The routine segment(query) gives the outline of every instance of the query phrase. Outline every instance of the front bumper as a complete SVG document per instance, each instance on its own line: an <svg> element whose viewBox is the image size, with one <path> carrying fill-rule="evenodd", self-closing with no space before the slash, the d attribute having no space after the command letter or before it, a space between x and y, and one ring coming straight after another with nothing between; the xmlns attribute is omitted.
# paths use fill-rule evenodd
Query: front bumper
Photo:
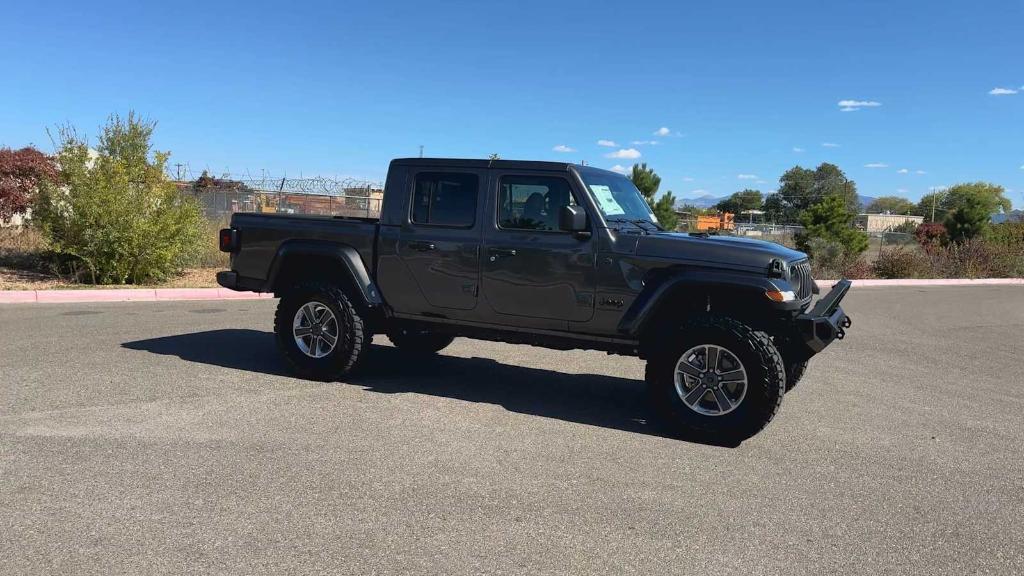
<svg viewBox="0 0 1024 576"><path fill-rule="evenodd" d="M841 340L845 335L845 330L851 326L852 322L839 305L852 285L851 281L846 279L838 281L830 292L818 300L814 307L808 312L798 316L797 321L799 333L805 344L809 355L817 354L835 340Z"/></svg>

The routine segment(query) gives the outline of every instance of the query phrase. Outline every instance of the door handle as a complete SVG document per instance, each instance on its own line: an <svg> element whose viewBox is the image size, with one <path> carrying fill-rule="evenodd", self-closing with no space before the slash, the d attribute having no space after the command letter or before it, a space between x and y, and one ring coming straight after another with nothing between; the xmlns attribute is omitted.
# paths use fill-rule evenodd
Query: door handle
<svg viewBox="0 0 1024 576"><path fill-rule="evenodd" d="M497 248L490 248L489 251L490 257L490 261L495 261L499 257L507 257L516 256L517 252L515 249Z"/></svg>
<svg viewBox="0 0 1024 576"><path fill-rule="evenodd" d="M436 245L434 243L422 241L413 241L408 243L408 248L419 251L431 251L436 249Z"/></svg>

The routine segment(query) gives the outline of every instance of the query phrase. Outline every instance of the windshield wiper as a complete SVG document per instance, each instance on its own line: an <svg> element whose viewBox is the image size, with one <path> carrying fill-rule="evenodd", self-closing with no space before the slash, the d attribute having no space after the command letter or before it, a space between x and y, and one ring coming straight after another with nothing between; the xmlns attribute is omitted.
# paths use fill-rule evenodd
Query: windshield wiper
<svg viewBox="0 0 1024 576"><path fill-rule="evenodd" d="M649 233L652 231L664 231L664 229L659 225L647 219L639 218L641 219L633 219L621 217L619 218L610 218L606 221L617 223L628 223L633 225L645 232ZM648 226L652 226L653 230L647 227Z"/></svg>

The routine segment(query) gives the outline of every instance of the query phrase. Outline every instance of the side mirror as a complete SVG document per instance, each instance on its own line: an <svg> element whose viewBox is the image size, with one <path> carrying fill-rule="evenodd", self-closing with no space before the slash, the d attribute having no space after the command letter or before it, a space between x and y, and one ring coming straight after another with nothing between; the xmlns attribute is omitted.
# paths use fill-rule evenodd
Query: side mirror
<svg viewBox="0 0 1024 576"><path fill-rule="evenodd" d="M559 215L559 226L560 230L574 233L588 232L588 226L587 215L584 209L580 206L565 205L560 208Z"/></svg>

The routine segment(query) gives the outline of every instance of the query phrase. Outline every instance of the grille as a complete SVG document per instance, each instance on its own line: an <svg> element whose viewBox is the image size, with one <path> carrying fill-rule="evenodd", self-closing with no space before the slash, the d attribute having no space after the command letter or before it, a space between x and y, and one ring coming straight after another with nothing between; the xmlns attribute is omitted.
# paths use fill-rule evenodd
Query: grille
<svg viewBox="0 0 1024 576"><path fill-rule="evenodd" d="M791 269L791 283L794 287L798 287L797 297L801 300L811 297L812 289L813 281L811 275L810 263L806 260L793 265Z"/></svg>

